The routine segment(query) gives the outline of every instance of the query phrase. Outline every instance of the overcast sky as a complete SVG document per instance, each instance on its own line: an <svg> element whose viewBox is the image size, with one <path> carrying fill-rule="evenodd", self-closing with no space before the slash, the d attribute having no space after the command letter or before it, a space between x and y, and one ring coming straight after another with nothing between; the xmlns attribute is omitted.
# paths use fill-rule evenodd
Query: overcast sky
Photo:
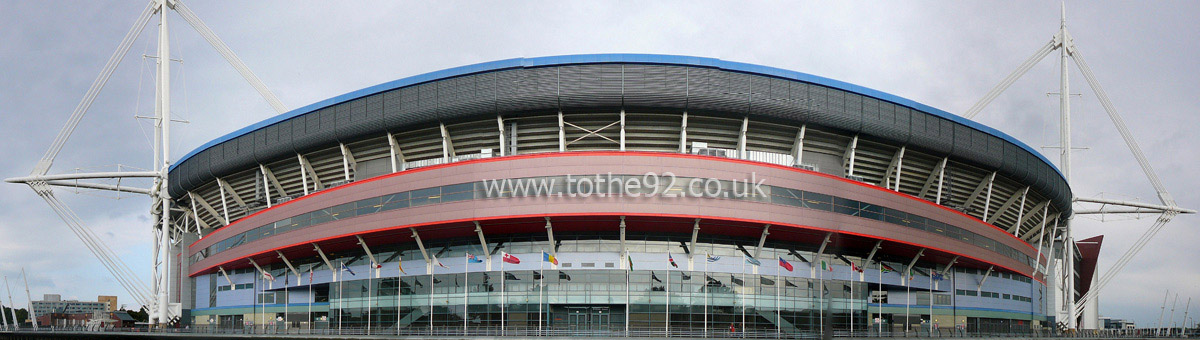
<svg viewBox="0 0 1200 340"><path fill-rule="evenodd" d="M652 2L341 2L265 1L239 2L191 0L187 4L247 63L290 109L375 84L450 67L508 58L587 53L652 53L703 56L790 69L854 83L918 101L954 113L962 113L1052 36L1059 26L1059 3L1041 1L945 2ZM1199 144L1200 70L1200 2L1067 2L1068 25L1081 51L1180 205L1200 209L1195 170L1200 161L1194 148ZM141 1L48 3L0 1L0 178L26 175L46 149L145 4ZM0 183L0 272L15 286L22 266L28 271L31 294L58 293L68 298L94 301L97 295L117 294L124 305L132 300L49 208L26 186ZM182 19L172 12L172 57L184 60L173 68L173 113L191 123L173 125L173 159L214 138L272 115L274 111ZM152 61L141 57L155 54L155 25L146 29L57 159L52 172L112 169L118 164L150 169L150 127L133 116L153 114ZM1140 326L1154 326L1165 291L1179 292L1178 321L1187 297L1200 297L1196 216L1183 216L1165 227L1102 294L1102 315L1136 320ZM1073 191L1080 196L1099 196L1157 203L1154 193L1079 73L1072 68L1073 115L1076 146L1091 148L1075 154ZM1058 99L1045 94L1058 91L1057 51L996 100L976 120L1006 132L1036 148L1057 145ZM77 195L61 189L57 194L147 281L151 267L148 198ZM1106 271L1154 219L1103 222L1081 217L1074 219L1077 239L1106 234L1100 267ZM1057 149L1041 149L1057 162Z"/></svg>

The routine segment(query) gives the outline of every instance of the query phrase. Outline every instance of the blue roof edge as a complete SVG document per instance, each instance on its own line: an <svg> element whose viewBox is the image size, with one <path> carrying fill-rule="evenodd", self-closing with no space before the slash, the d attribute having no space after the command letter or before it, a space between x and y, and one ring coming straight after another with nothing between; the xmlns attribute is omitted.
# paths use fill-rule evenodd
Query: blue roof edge
<svg viewBox="0 0 1200 340"><path fill-rule="evenodd" d="M1013 137L996 129L942 110L908 99L873 89L837 80L800 72L753 64L703 57L654 54L579 54L525 58L512 58L455 67L407 77L357 90L316 102L266 119L216 138L192 150L170 166L171 172L178 165L200 152L213 146L273 124L343 102L399 88L447 78L507 69L576 64L617 63L635 63L711 67L736 72L758 74L812 83L848 91L905 106L952 121L1001 138L1016 145L1038 157L1065 179L1060 170L1041 153Z"/></svg>

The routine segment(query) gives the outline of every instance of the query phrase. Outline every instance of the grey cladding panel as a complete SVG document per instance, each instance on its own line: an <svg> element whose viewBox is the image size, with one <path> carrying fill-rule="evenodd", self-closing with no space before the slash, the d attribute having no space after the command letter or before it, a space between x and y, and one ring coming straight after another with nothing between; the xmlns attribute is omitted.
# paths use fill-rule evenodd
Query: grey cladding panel
<svg viewBox="0 0 1200 340"><path fill-rule="evenodd" d="M290 135L291 130L290 121L285 121L278 124L265 127L260 129L262 138L261 144L256 152L256 159L263 160L273 160L290 154L294 152L290 138L286 140L280 139L281 135Z"/></svg>
<svg viewBox="0 0 1200 340"><path fill-rule="evenodd" d="M809 95L812 111L806 115L806 121L811 123L834 128L845 131L853 132L858 132L861 126L860 118L856 116L852 117L847 115L844 111L845 101L841 91L836 90L821 86L813 85L807 86Z"/></svg>
<svg viewBox="0 0 1200 340"><path fill-rule="evenodd" d="M551 111L559 109L558 92L558 72L556 67L545 67L529 69L516 69L497 72L498 87L500 99L498 104L501 112Z"/></svg>
<svg viewBox="0 0 1200 340"><path fill-rule="evenodd" d="M714 112L734 116L746 115L748 109L749 95L749 77L745 75L712 69L700 68L692 68L689 77L689 110Z"/></svg>
<svg viewBox="0 0 1200 340"><path fill-rule="evenodd" d="M304 138L298 138L294 139L294 148L296 152L307 152L322 147L326 147L331 144L336 143L335 125L335 112L333 107L327 107L303 116L304 118Z"/></svg>
<svg viewBox="0 0 1200 340"><path fill-rule="evenodd" d="M338 121L337 130L337 139L345 142L354 141L375 133L379 130L379 116L377 111L372 114L367 108L369 97L363 97L348 102L348 107L345 108L348 119ZM339 117L343 114L339 110Z"/></svg>
<svg viewBox="0 0 1200 340"><path fill-rule="evenodd" d="M751 99L751 110L754 114L766 116L778 120L790 119L799 113L799 108L792 99L790 91L791 81L775 78L760 76L751 76L751 88L753 95Z"/></svg>
<svg viewBox="0 0 1200 340"><path fill-rule="evenodd" d="M494 112L495 102L494 92L487 90L495 83L487 81L487 77L480 75L470 75L439 82L439 111L449 117L460 117L489 112Z"/></svg>
<svg viewBox="0 0 1200 340"><path fill-rule="evenodd" d="M942 156L949 155L952 151L953 123L941 118L926 114L920 113L915 113L911 115L911 144L928 151L938 156Z"/></svg>
<svg viewBox="0 0 1200 340"><path fill-rule="evenodd" d="M439 119L438 110L438 98L440 95L437 83L427 83L415 86L416 90L417 99L414 107L410 114L413 120L422 122Z"/></svg>
<svg viewBox="0 0 1200 340"><path fill-rule="evenodd" d="M560 96L562 103L571 103L564 106L564 111L568 108L575 109L598 108L620 108L622 103L623 81L623 64L596 64L594 65L577 65L558 67L559 84L561 92Z"/></svg>
<svg viewBox="0 0 1200 340"><path fill-rule="evenodd" d="M631 64L625 66L624 75L625 82L624 89L624 106L628 109L685 109L687 102L687 80L689 71L687 67L654 65Z"/></svg>
<svg viewBox="0 0 1200 340"><path fill-rule="evenodd" d="M383 108L382 119L384 127L389 130L401 127L402 126L402 122L401 118L403 114L402 107L402 90L397 89L385 92L381 94L383 97Z"/></svg>
<svg viewBox="0 0 1200 340"><path fill-rule="evenodd" d="M864 97L862 106L863 108L862 116L863 126L862 131L875 135L889 141L902 145L909 143L910 130L909 121L910 116L906 107L901 107L888 102L881 101L870 97Z"/></svg>

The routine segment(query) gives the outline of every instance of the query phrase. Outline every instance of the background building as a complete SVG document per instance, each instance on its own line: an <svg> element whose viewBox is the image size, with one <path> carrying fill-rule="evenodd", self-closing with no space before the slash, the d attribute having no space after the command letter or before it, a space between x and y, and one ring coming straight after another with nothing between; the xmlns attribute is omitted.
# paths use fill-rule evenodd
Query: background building
<svg viewBox="0 0 1200 340"><path fill-rule="evenodd" d="M1045 272L1094 268L1094 258L1075 250L1076 268L1054 268L1065 251L1056 231L1071 213L1070 188L1055 167L1032 148L996 130L922 104L874 90L798 72L704 58L650 55L580 55L499 61L444 70L390 82L318 102L231 133L201 146L173 165L168 189L185 213L175 215L177 226L196 232L174 250L188 261L172 266L182 290L171 298L186 310L183 322L197 325L359 328L387 334L470 329L676 332L737 330L794 334L836 331L1025 331L1055 325ZM1087 286L1076 276L1076 299ZM505 253L520 259L520 264L501 261Z"/></svg>
<svg viewBox="0 0 1200 340"><path fill-rule="evenodd" d="M85 314L90 316L95 312L108 312L109 303L105 302L97 302L70 300L62 300L60 294L44 294L43 299L32 301L32 307L34 312L39 318L44 315L56 314L65 315L80 315Z"/></svg>
<svg viewBox="0 0 1200 340"><path fill-rule="evenodd" d="M97 301L102 302L107 304L106 311L111 312L118 310L118 302L116 296L98 296Z"/></svg>

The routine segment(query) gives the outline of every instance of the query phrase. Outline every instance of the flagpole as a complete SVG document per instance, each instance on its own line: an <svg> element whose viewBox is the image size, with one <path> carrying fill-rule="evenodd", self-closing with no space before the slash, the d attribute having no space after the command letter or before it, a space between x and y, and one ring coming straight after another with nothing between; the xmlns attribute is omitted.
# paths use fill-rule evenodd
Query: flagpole
<svg viewBox="0 0 1200 340"><path fill-rule="evenodd" d="M934 302L933 291L933 276L935 273L931 268L930 272L929 295L929 305L930 317L929 321L930 335L928 336L933 337L933 306Z"/></svg>
<svg viewBox="0 0 1200 340"><path fill-rule="evenodd" d="M506 295L506 287L505 289L507 278L506 273L504 268L506 263L505 259L507 256L507 252L502 252L501 271L501 326L502 336L506 336L506 306L507 302Z"/></svg>
<svg viewBox="0 0 1200 340"><path fill-rule="evenodd" d="M400 291L401 278L404 274L404 256L397 256L396 259L396 336L400 336Z"/></svg>
<svg viewBox="0 0 1200 340"><path fill-rule="evenodd" d="M745 318L746 306L745 293L747 289L746 284L745 263L748 262L744 259L741 266L742 282L742 286L743 288L741 294L741 315L742 337L745 338L746 327Z"/></svg>
<svg viewBox="0 0 1200 340"><path fill-rule="evenodd" d="M709 328L708 321L709 297L711 293L710 291L711 287L710 287L708 279L709 275L709 263L710 255L706 253L705 265L704 274L704 316L703 321L704 333L704 337L707 337Z"/></svg>
<svg viewBox="0 0 1200 340"><path fill-rule="evenodd" d="M849 319L850 333L853 337L854 329L854 320L856 317L856 313L854 300L855 300L853 278L856 271L852 262L850 267L851 271L848 278L848 282L850 286L850 291L851 295L849 299L850 307L850 315Z"/></svg>
<svg viewBox="0 0 1200 340"><path fill-rule="evenodd" d="M824 317L826 311L824 305L824 299L825 293L823 274L826 268L822 268L821 273L819 276L819 283L817 295L818 295L819 306L820 312L819 311L820 334L824 337L825 328ZM825 267L825 263L822 259L822 267Z"/></svg>
<svg viewBox="0 0 1200 340"><path fill-rule="evenodd" d="M468 306L468 294L469 288L468 265L470 254L464 257L464 301L463 305L464 307L463 312L464 316L463 327L463 335L466 336L468 325L468 320L469 314L467 310Z"/></svg>
<svg viewBox="0 0 1200 340"><path fill-rule="evenodd" d="M782 337L781 320L781 312L780 297L783 286L779 285L780 277L780 263L777 263L776 270L776 290L775 305L777 312L777 318L776 322L777 328L777 337Z"/></svg>
<svg viewBox="0 0 1200 340"><path fill-rule="evenodd" d="M287 281L288 275L287 277L288 273L285 269L284 273L285 277L285 297L284 301L285 311L284 317L285 327L285 334L289 330L290 326L288 318L288 314L289 310L288 305L289 300L288 291L288 285ZM298 279L299 281L299 276Z"/></svg>
<svg viewBox="0 0 1200 340"><path fill-rule="evenodd" d="M258 294L259 284L258 277L261 273L258 275L254 275L254 283L252 289L253 294L255 300L252 300L252 314L251 321L252 331L255 326L258 326L254 322L254 316L258 315Z"/></svg>
<svg viewBox="0 0 1200 340"><path fill-rule="evenodd" d="M630 332L630 294L631 274L633 270L632 258L626 250L625 256L629 266L628 270L626 270L627 281L626 284L626 293L625 326L625 336L629 338Z"/></svg>
<svg viewBox="0 0 1200 340"><path fill-rule="evenodd" d="M908 278L902 278L905 283L906 289L906 309L905 328L906 336L910 330L911 324L910 305L911 307L911 268L908 273L901 273L902 276L906 275L910 275Z"/></svg>
<svg viewBox="0 0 1200 340"><path fill-rule="evenodd" d="M878 331L882 337L882 302L881 300L877 309L877 313L880 320L878 323ZM883 264L880 260L878 268L879 281L878 282L881 293L880 295L882 296L883 285L882 278L882 274Z"/></svg>
<svg viewBox="0 0 1200 340"><path fill-rule="evenodd" d="M436 268L433 263L427 263L428 272L430 277L429 286L430 286L428 298L430 312L429 317L429 328L430 334L432 337L433 333L434 321L433 308L434 280L434 272ZM433 258L434 262L437 262L440 266L440 263L437 259L434 253Z"/></svg>
<svg viewBox="0 0 1200 340"><path fill-rule="evenodd" d="M543 329L543 307L544 293L543 295L544 287L544 266L546 253L543 249L543 259L539 263L539 279L538 286L539 290L538 311L538 331L540 336Z"/></svg>
<svg viewBox="0 0 1200 340"><path fill-rule="evenodd" d="M368 311L367 316L368 316L367 325L367 335L370 335L371 328L372 314L373 306L372 302L373 288L373 277L369 271L374 271L374 267L368 271L368 288L367 286L368 294L368 298L367 307ZM372 262L372 268L374 265Z"/></svg>
<svg viewBox="0 0 1200 340"><path fill-rule="evenodd" d="M343 306L345 299L344 292L342 288L341 272L344 268L344 262L339 261L340 266L335 275L335 279L337 279L338 283L338 294L339 300L338 317L338 334L341 335L342 333Z"/></svg>
<svg viewBox="0 0 1200 340"><path fill-rule="evenodd" d="M671 268L672 267L668 266L666 276L667 276L666 283L666 288L665 290L666 294L665 335L666 337L670 337L670 298ZM671 259L673 265L673 258L672 259L669 253L669 259Z"/></svg>
<svg viewBox="0 0 1200 340"><path fill-rule="evenodd" d="M308 290L309 292L307 300L308 300L308 325L310 332L313 327L312 312L312 303L315 298L315 295L313 289L313 285L312 281L313 275L313 270L310 266L310 280Z"/></svg>

